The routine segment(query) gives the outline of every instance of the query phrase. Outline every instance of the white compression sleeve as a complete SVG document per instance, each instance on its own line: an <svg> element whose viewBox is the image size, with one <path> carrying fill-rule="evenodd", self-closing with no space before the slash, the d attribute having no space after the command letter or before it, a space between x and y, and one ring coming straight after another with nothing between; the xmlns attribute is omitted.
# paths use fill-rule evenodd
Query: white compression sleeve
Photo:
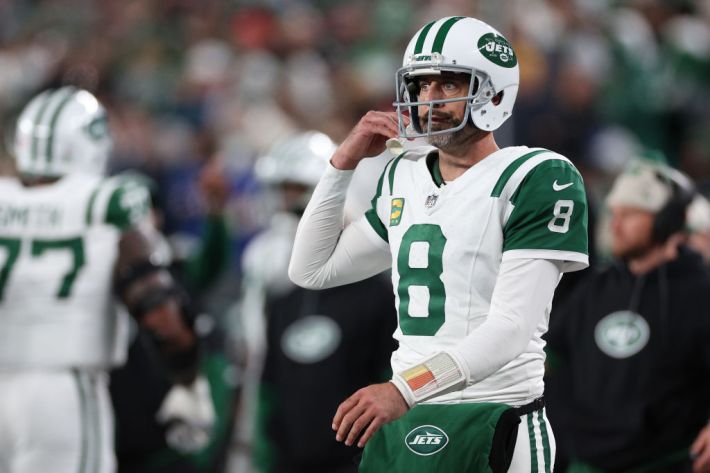
<svg viewBox="0 0 710 473"><path fill-rule="evenodd" d="M408 369L394 375L392 380L410 406L443 393L458 389L486 378L522 353L530 341L537 327L542 321L560 278L562 262L540 259L519 258L503 259L492 298L489 314L485 322L464 338L456 347L436 354Z"/></svg>
<svg viewBox="0 0 710 473"><path fill-rule="evenodd" d="M542 259L514 258L507 259L504 256L492 297L488 318L452 350L457 358L463 360L468 367L469 383L474 383L486 378L522 353L530 341L538 325L542 323L547 307L551 304L555 289L560 279L562 262Z"/></svg>
<svg viewBox="0 0 710 473"><path fill-rule="evenodd" d="M363 217L344 228L344 206L346 193L353 171L338 170L329 164L314 192L301 220L296 235L289 268L289 276L294 283L306 288L321 289L355 282L379 273L390 267L391 259L387 243L378 236Z"/></svg>

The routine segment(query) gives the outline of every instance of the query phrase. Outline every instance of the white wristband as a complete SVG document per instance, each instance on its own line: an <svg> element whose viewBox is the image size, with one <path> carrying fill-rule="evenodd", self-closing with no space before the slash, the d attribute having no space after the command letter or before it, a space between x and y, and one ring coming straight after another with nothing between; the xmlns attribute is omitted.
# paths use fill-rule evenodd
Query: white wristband
<svg viewBox="0 0 710 473"><path fill-rule="evenodd" d="M402 394L407 404L411 407L423 401L444 393L457 390L465 386L468 377L465 364L457 360L452 354L442 351L414 366L398 373L394 374L392 381Z"/></svg>

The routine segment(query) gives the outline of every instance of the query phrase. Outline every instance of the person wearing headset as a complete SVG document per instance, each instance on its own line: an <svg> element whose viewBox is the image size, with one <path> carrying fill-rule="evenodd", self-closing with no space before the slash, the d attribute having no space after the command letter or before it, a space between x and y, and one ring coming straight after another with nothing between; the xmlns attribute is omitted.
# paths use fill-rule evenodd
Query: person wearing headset
<svg viewBox="0 0 710 473"><path fill-rule="evenodd" d="M611 248L615 261L608 267L591 274L562 305L554 307L548 334L548 396L549 416L558 431L558 448L570 457L567 473L640 472L710 472L710 427L707 422L710 405L710 321L706 308L707 295L710 291L710 276L700 256L683 244L686 212L695 194L691 181L681 173L664 165L638 160L616 179L606 200L611 212Z"/></svg>

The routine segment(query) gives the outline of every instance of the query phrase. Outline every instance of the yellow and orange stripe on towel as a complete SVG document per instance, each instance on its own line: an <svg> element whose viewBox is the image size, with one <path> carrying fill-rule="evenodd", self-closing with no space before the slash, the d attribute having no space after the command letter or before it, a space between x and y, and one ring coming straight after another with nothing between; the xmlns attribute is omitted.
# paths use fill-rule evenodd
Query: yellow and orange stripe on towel
<svg viewBox="0 0 710 473"><path fill-rule="evenodd" d="M415 392L435 380L434 374L424 365L419 365L402 372L402 376L410 388Z"/></svg>

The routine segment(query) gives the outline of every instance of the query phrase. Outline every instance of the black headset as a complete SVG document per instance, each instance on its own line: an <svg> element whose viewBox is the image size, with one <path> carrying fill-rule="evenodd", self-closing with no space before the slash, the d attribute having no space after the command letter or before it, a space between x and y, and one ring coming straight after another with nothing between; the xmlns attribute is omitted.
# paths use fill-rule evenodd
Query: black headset
<svg viewBox="0 0 710 473"><path fill-rule="evenodd" d="M671 191L671 195L668 201L656 214L654 221L652 233L654 241L658 243L665 243L668 238L675 233L682 231L685 225L687 210L696 195L696 190L690 181L686 182L680 180L662 171L654 171L655 177L664 184L669 187Z"/></svg>

